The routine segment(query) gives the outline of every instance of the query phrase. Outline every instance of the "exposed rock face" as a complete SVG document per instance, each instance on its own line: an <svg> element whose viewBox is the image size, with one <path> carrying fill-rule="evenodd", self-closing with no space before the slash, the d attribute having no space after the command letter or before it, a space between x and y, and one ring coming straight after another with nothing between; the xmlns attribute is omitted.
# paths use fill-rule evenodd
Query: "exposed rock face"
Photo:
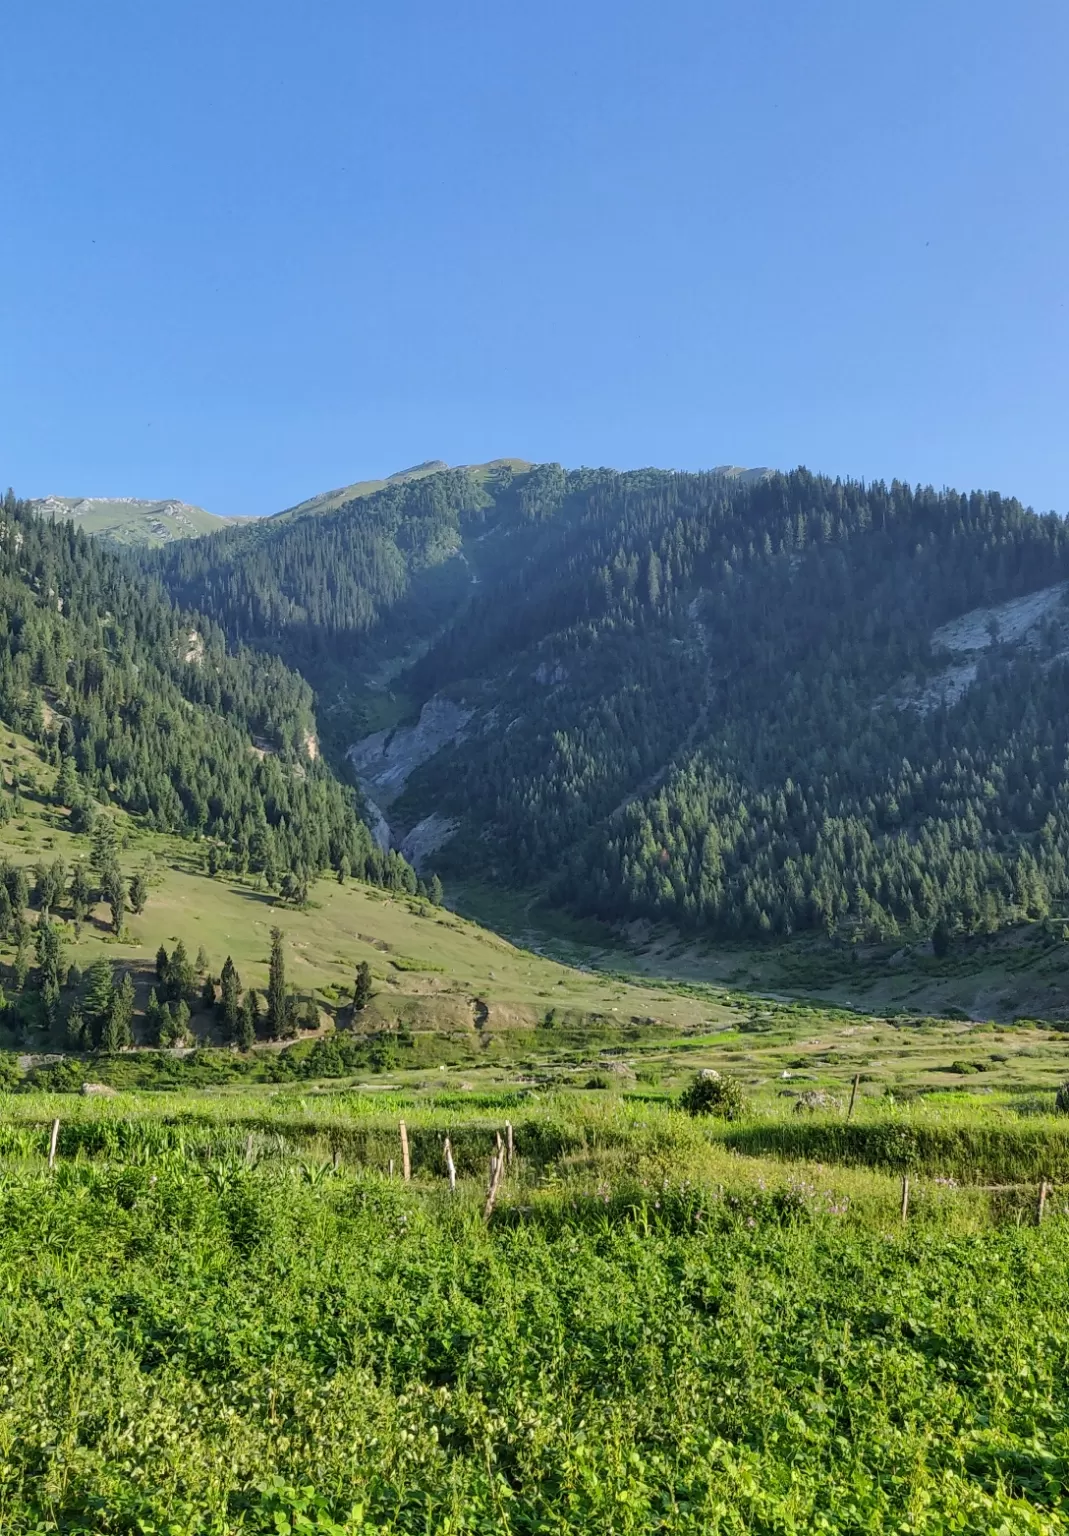
<svg viewBox="0 0 1069 1536"><path fill-rule="evenodd" d="M424 705L417 725L374 733L349 748L348 755L353 764L368 807L368 823L378 846L385 851L395 841L384 813L401 792L413 771L442 748L461 737L475 712L445 698L433 698ZM415 868L454 833L457 824L433 813L411 830L401 844L401 850Z"/></svg>
<svg viewBox="0 0 1069 1536"><path fill-rule="evenodd" d="M348 754L355 768L362 788L382 808L386 808L401 792L411 773L443 747L459 738L475 712L444 698L433 698L424 705L417 725L372 734L350 748Z"/></svg>
<svg viewBox="0 0 1069 1536"><path fill-rule="evenodd" d="M392 835L390 827L380 809L370 797L365 792L365 798L367 814L366 819L373 838L376 844L382 852L388 851L392 843Z"/></svg>
<svg viewBox="0 0 1069 1536"><path fill-rule="evenodd" d="M453 836L457 828L458 823L437 813L433 813L416 824L403 838L400 845L400 852L417 871L421 871L425 860Z"/></svg>

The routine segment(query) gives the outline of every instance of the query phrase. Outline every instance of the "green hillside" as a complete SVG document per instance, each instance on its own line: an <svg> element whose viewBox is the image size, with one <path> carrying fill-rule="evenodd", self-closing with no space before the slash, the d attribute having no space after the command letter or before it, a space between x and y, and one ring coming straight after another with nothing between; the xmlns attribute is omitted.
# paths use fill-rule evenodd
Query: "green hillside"
<svg viewBox="0 0 1069 1536"><path fill-rule="evenodd" d="M490 471L438 470L384 488L313 518L273 521L164 550L156 567L178 600L205 608L234 638L281 655L315 684L324 744L336 762L345 752L399 845L446 877L509 886L618 924L668 924L701 938L756 943L806 932L836 943L948 947L1063 908L1069 897L1069 816L1063 782L1069 746L1069 539L1064 522L998 495L836 481L810 474L580 470L502 465Z"/></svg>
<svg viewBox="0 0 1069 1536"><path fill-rule="evenodd" d="M234 518L219 517L200 508L177 500L150 501L133 498L88 498L51 496L28 503L42 517L70 522L87 534L104 538L117 545L139 548L158 548L178 540L195 538L218 531L239 521Z"/></svg>
<svg viewBox="0 0 1069 1536"><path fill-rule="evenodd" d="M431 460L381 479L363 481L316 495L275 515L276 519L292 519L336 511L350 503L370 496L388 487L407 484L446 471L449 467L443 460ZM498 459L482 465L465 467L476 481L492 478L497 472L506 467L515 472L522 472L532 467L527 461L516 459ZM204 533L216 530L203 529Z"/></svg>

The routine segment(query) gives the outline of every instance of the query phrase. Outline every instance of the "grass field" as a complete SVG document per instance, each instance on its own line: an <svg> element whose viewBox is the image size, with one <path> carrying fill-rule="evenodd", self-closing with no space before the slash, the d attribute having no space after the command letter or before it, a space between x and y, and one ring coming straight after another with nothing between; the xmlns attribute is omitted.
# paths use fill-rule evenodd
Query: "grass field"
<svg viewBox="0 0 1069 1536"><path fill-rule="evenodd" d="M289 982L319 1004L319 1029L292 1046L213 1050L214 1015L193 1014L199 1049L52 1060L53 1038L15 1039L11 1012L1 1041L22 1055L0 1104L0 1532L173 1536L301 1533L612 1534L1054 1532L1069 1531L1069 1116L1054 1114L1055 1090L1069 1075L1069 1035L1058 1014L1014 1020L842 1006L831 996L753 990L673 964L661 935L643 956L563 919L523 948L449 910L354 883L316 882L305 908L286 907L250 878L209 877L204 843L160 836L114 810L124 871L148 873L149 905L116 937L99 907L78 936L60 911L67 955L85 969L101 954L133 970L143 1005L159 944L205 950L213 973L232 954L246 986L265 987L270 927L284 928ZM0 829L0 854L22 864L89 853L49 798L54 775L25 740L0 732L0 772L20 781L21 811ZM748 1101L741 1119L692 1119L678 1108L679 1090L703 1067L738 1078ZM511 1126L516 1155L487 1216L488 1160ZM373 1000L356 1019L348 1006L359 961L372 966ZM1058 959L1059 936L1036 925L1035 953ZM502 902L497 918L512 931L531 914ZM447 1135L459 1180L450 1194L443 1152ZM120 1090L105 1098L77 1092L86 1079ZM413 1177L403 1180L402 1118Z"/></svg>
<svg viewBox="0 0 1069 1536"><path fill-rule="evenodd" d="M287 1094L136 1096L99 1103L14 1095L0 1111L0 1524L6 1532L257 1532L1053 1532L1069 1529L1069 1312L1066 1308L1069 1220L1060 1189L1037 1225L1034 1190L1016 1200L960 1187L939 1170L947 1148L934 1134L913 1162L914 1199L903 1223L898 1175L884 1168L741 1154L732 1139L791 1123L768 1115L731 1125L692 1121L669 1107L579 1096L394 1097ZM1057 1121L1023 1121L1006 1105L986 1118L1002 1130L1009 1170L1029 1138L1061 1143ZM484 1221L485 1159L509 1116L517 1153L490 1221ZM929 1106L895 1117L896 1130L961 1131L962 1111ZM406 1115L414 1164L411 1184L386 1173ZM447 1132L458 1155L459 1189L449 1196L440 1150ZM45 1166L51 1114L64 1114L56 1169ZM885 1124L869 1107L860 1128Z"/></svg>

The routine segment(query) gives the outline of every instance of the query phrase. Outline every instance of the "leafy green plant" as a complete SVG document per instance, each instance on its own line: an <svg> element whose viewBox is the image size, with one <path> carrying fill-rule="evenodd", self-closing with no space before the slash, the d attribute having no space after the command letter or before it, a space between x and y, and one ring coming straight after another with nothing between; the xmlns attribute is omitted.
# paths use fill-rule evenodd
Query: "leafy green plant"
<svg viewBox="0 0 1069 1536"><path fill-rule="evenodd" d="M741 1119L746 1111L746 1100L742 1086L737 1079L709 1070L698 1072L680 1096L680 1107L692 1116L710 1116L731 1121Z"/></svg>

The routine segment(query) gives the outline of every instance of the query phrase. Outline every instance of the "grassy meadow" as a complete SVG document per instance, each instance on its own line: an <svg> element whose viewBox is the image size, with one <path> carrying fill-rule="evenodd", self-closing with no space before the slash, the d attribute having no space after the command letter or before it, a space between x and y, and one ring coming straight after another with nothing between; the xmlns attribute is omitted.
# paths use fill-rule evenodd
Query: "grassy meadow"
<svg viewBox="0 0 1069 1536"><path fill-rule="evenodd" d="M143 1007L159 944L205 950L213 974L231 954L246 986L265 987L270 927L285 930L288 982L318 1004L319 1027L293 1044L218 1049L214 1015L194 1011L195 1050L57 1059L55 1039L6 1039L9 1092L0 1094L0 1531L17 1536L262 1536L301 1532L520 1536L988 1532L1069 1532L1069 1116L1054 1113L1056 1088L1069 1077L1069 1037L1060 1016L951 1018L917 1008L870 1010L650 965L575 928L519 946L446 909L352 883L316 882L304 907L287 906L249 877L209 876L203 843L162 836L112 809L125 873L146 872L149 904L115 936L101 906L78 933L59 911L67 957L84 970L101 954L133 972ZM86 857L90 844L49 801L54 774L24 740L0 732L0 771L19 778L22 810L0 829L0 853L17 862ZM685 1115L679 1093L704 1068L738 1079L746 1105L734 1120ZM355 967L368 961L373 998L357 1017L350 1006ZM490 1160L511 1135L514 1151L489 1210Z"/></svg>
<svg viewBox="0 0 1069 1536"><path fill-rule="evenodd" d="M913 1199L903 1222L899 1171L829 1156L855 1121L816 1116L805 1125L826 1135L818 1162L799 1145L755 1155L745 1134L793 1124L760 1112L735 1123L691 1119L672 1107L592 1094L284 1092L269 1095L129 1095L106 1101L12 1094L0 1114L0 1528L14 1532L672 1532L1052 1532L1069 1529L1069 1309L1065 1306L1069 1232L1064 1188L1056 1188L1039 1223L1034 1186L1011 1195L965 1186L995 1164L959 1159L970 1126L974 1152L1001 1136L999 1173L1034 1173L1036 1137L1069 1179L1065 1124L1001 1108L971 1122L958 1104L863 1113L856 1152L877 1157L885 1128L908 1140ZM487 1158L510 1121L516 1155L486 1220ZM402 1180L399 1120L406 1119L413 1178ZM448 1134L460 1177L450 1195L442 1154ZM62 1117L55 1168L46 1166L52 1115Z"/></svg>

